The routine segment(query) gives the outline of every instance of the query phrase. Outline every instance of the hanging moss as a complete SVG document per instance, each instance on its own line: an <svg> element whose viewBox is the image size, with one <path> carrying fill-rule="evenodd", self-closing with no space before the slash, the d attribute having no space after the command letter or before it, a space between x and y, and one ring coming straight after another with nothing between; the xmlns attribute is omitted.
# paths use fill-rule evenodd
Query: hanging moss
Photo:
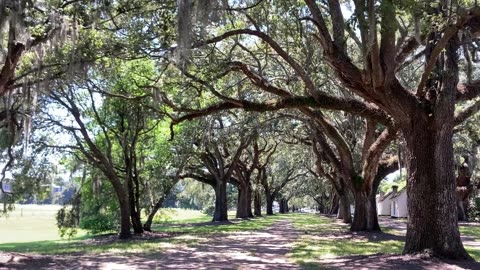
<svg viewBox="0 0 480 270"><path fill-rule="evenodd" d="M221 0L214 1L208 0L177 0L178 7L177 20L177 40L176 61L180 68L185 68L188 62L190 55L192 41L194 40L194 30L195 26L198 26L200 36L203 37L206 35L205 27L210 23L210 18L215 18L217 17L214 11L218 10L223 5Z"/></svg>

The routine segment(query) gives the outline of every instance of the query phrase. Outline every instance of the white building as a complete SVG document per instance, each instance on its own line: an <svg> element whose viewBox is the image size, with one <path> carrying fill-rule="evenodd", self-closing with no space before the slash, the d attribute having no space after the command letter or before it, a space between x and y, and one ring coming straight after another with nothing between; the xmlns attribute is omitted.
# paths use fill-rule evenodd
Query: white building
<svg viewBox="0 0 480 270"><path fill-rule="evenodd" d="M391 199L391 217L400 218L406 218L408 217L407 198L407 193L406 188L403 188L403 189L396 193Z"/></svg>
<svg viewBox="0 0 480 270"><path fill-rule="evenodd" d="M391 214L391 197L392 193L387 193L389 194L381 194L377 195L376 199L377 209L377 214L381 216L390 216Z"/></svg>
<svg viewBox="0 0 480 270"><path fill-rule="evenodd" d="M398 190L398 186L392 186L392 191L386 194L383 194L377 195L376 199L377 209L377 214L381 216L391 216L392 202L392 198L396 195Z"/></svg>

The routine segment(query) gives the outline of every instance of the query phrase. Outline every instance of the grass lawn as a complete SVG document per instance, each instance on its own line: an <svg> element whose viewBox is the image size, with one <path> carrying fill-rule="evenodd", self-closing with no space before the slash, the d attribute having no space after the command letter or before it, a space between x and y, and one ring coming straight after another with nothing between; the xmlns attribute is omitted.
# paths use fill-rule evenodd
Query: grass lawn
<svg viewBox="0 0 480 270"><path fill-rule="evenodd" d="M335 222L329 218L312 214L290 214L269 216L247 220L234 220L234 213L230 211L229 216L233 221L225 224L210 224L211 217L198 211L178 209L162 209L152 229L161 234L150 237L148 234L135 241L117 241L116 235L94 237L95 241L91 240L92 236L82 231L78 237L71 240L60 240L55 224L55 214L59 206L20 206L8 216L0 218L0 251L25 253L58 254L78 253L87 254L119 254L123 255L134 254L162 253L162 250L183 246L190 246L208 240L210 235L225 234L242 231L256 231L266 229L279 220L288 219L300 233L299 237L295 242L289 256L297 263L307 268L313 267L315 261L321 259L352 255L367 255L380 253L389 254L400 254L404 245L402 232L391 229L383 229L384 233L348 233L348 225ZM460 226L462 235L471 236L474 242L480 238L480 226ZM466 245L467 249L476 260L480 262L480 249L473 246Z"/></svg>
<svg viewBox="0 0 480 270"><path fill-rule="evenodd" d="M480 226L472 226L466 225L462 226L461 224L460 229L460 233L463 235L474 237L475 241L480 241ZM475 260L480 262L480 247L479 249L477 244L477 248L468 246L465 247L466 249L469 253Z"/></svg>
<svg viewBox="0 0 480 270"><path fill-rule="evenodd" d="M0 221L0 230L2 234L0 245L0 251L26 253L31 252L45 254L86 253L132 254L146 252L161 252L162 248L170 247L176 245L192 245L206 238L209 234L259 230L269 227L277 220L285 217L279 215L245 220L235 220L229 223L218 225L209 224L212 218L196 210L174 209L163 209L155 221L160 223L155 224L151 227L155 232L168 233L171 237L131 241L108 241L104 243L93 243L86 240L93 237L84 232L70 240L60 239L55 223L55 214L59 207L47 206L31 206L27 212L25 208L22 215L18 207L8 218L2 217ZM229 218L234 219L235 213L229 211ZM3 232L8 232L9 236L3 239ZM17 222L25 225L17 226ZM116 239L114 235L110 238Z"/></svg>
<svg viewBox="0 0 480 270"><path fill-rule="evenodd" d="M348 226L337 223L332 223L332 219L312 214L305 214L301 215L296 215L290 219L295 227L304 233L297 241L292 251L291 256L296 262L302 265L307 265L311 262L320 259L328 258L351 255L365 255L379 253L401 253L403 246L403 242L392 237L392 239L381 240L373 239L367 234L352 234L348 233Z"/></svg>
<svg viewBox="0 0 480 270"><path fill-rule="evenodd" d="M335 223L330 219L326 217L311 214L293 215L290 214L289 217L294 226L302 232L302 234L295 244L290 256L298 263L307 268L311 267L313 262L320 259L330 258L351 255L368 255L380 253L389 254L401 254L404 244L403 236L397 231L389 229L384 229L382 233L375 234L363 233L352 233L348 232L348 226L340 223ZM470 236L476 239L480 238L480 226L460 226L461 235ZM475 260L480 261L480 249L472 247L466 246L466 248L470 254Z"/></svg>
<svg viewBox="0 0 480 270"><path fill-rule="evenodd" d="M9 243L14 242L18 243L45 240L61 240L56 225L55 215L62 206L56 205L16 205L14 211L10 212L5 216L0 216L0 243Z"/></svg>

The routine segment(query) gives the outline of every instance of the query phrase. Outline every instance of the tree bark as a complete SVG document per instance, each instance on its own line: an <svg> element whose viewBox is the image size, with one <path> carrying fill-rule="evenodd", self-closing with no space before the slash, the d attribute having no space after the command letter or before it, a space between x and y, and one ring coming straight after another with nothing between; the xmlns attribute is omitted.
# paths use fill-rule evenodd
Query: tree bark
<svg viewBox="0 0 480 270"><path fill-rule="evenodd" d="M337 217L338 219L342 219L344 223L348 223L346 224L352 223L352 220L350 208L350 204L348 198L346 194L340 194L339 197L339 204Z"/></svg>
<svg viewBox="0 0 480 270"><path fill-rule="evenodd" d="M258 187L257 189L254 193L254 215L257 216L262 216L261 209L261 194L258 190Z"/></svg>
<svg viewBox="0 0 480 270"><path fill-rule="evenodd" d="M368 196L365 191L361 190L354 190L354 195L355 209L353 221L350 228L351 231L366 231L367 229L367 206Z"/></svg>
<svg viewBox="0 0 480 270"><path fill-rule="evenodd" d="M273 196L269 195L271 194L266 194L266 211L267 215L271 215L275 214L273 212L273 204L274 200Z"/></svg>
<svg viewBox="0 0 480 270"><path fill-rule="evenodd" d="M437 119L437 121L429 121L428 117L420 114L412 122L408 129L404 129L404 134L407 142L408 160L408 182L407 186L408 202L408 211L409 215L404 253L409 254L421 253L428 251L437 256L455 259L465 259L470 258L461 241L457 220L457 208L455 194L455 186L453 144L452 140L453 134L453 123L447 119Z"/></svg>
<svg viewBox="0 0 480 270"><path fill-rule="evenodd" d="M283 214L286 213L284 199L280 199L278 203L279 203L279 213Z"/></svg>
<svg viewBox="0 0 480 270"><path fill-rule="evenodd" d="M150 212L145 223L144 222L143 228L146 232L147 231L151 232L151 226L153 222L153 219L158 211L161 207L163 203L164 199L165 198L162 198L157 201L157 202L153 207Z"/></svg>
<svg viewBox="0 0 480 270"><path fill-rule="evenodd" d="M213 218L213 222L219 222L228 221L228 215L227 194L227 182L225 181L218 180L216 181L215 192L215 209Z"/></svg>
<svg viewBox="0 0 480 270"><path fill-rule="evenodd" d="M249 217L253 218L254 216L252 208L253 192L253 190L251 185L249 182L247 189L247 197L248 201L247 210Z"/></svg>
<svg viewBox="0 0 480 270"><path fill-rule="evenodd" d="M130 176L128 180L128 186L127 184L128 189L129 197L128 195L129 200L130 214L132 226L134 233L139 234L143 233L143 228L142 226L140 212L138 208L137 210L137 201L139 198L135 195L133 183L133 181Z"/></svg>
<svg viewBox="0 0 480 270"><path fill-rule="evenodd" d="M367 228L372 231L376 231L380 232L381 230L380 226L378 222L378 214L376 204L376 195L381 181L385 178L388 173L393 171L393 169L389 168L384 171L381 173L379 172L378 171L373 183L371 192L370 192L368 200L369 200L369 204L367 206ZM391 167L399 167L395 165Z"/></svg>
<svg viewBox="0 0 480 270"><path fill-rule="evenodd" d="M249 201L249 197L248 186L242 182L238 187L238 194L237 207L236 218L239 218L246 219L250 217L249 212L249 207L251 213L251 201Z"/></svg>
<svg viewBox="0 0 480 270"><path fill-rule="evenodd" d="M339 209L339 198L335 191L332 197L331 203L329 211L329 214L333 214L338 213Z"/></svg>
<svg viewBox="0 0 480 270"><path fill-rule="evenodd" d="M368 192L364 190L358 190L354 191L355 203L355 211L353 221L350 230L353 231L381 231L378 221L376 206L376 199L375 197L377 188L375 191Z"/></svg>
<svg viewBox="0 0 480 270"><path fill-rule="evenodd" d="M120 228L119 239L127 239L131 237L131 230L130 209L128 196L125 191L122 184L116 176L114 172L110 170L105 170L105 174L111 182L116 194L119 203L120 211Z"/></svg>
<svg viewBox="0 0 480 270"><path fill-rule="evenodd" d="M369 195L367 203L367 230L369 231L373 231L380 232L381 230L380 226L378 222L378 216L376 204L376 188L374 193L373 190Z"/></svg>

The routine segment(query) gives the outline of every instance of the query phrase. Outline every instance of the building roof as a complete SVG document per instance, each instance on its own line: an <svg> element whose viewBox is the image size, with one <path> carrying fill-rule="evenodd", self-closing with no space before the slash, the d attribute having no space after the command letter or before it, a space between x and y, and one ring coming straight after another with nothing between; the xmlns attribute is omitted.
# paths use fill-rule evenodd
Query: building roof
<svg viewBox="0 0 480 270"><path fill-rule="evenodd" d="M394 195L393 192L393 191L390 192L380 197L379 202L382 202L383 201L392 195Z"/></svg>
<svg viewBox="0 0 480 270"><path fill-rule="evenodd" d="M404 193L406 193L406 189L407 190L405 186L404 188L403 188L397 192L397 193L392 196L392 200L393 199L399 196Z"/></svg>

